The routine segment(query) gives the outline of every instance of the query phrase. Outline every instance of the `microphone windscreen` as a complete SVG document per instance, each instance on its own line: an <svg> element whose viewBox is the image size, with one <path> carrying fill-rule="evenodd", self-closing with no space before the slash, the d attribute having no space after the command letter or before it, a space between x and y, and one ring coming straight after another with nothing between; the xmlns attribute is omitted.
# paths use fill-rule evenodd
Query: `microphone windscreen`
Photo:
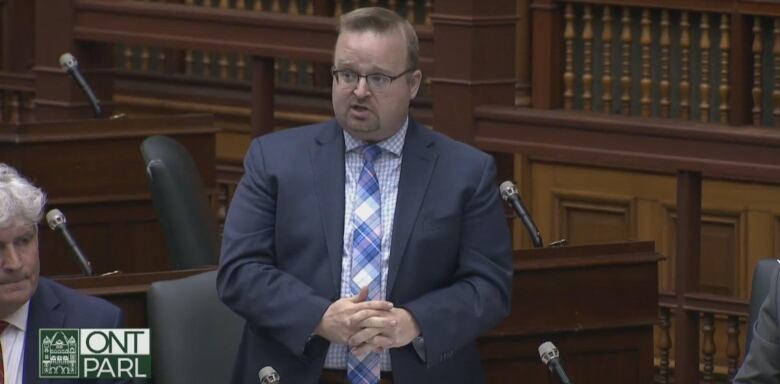
<svg viewBox="0 0 780 384"><path fill-rule="evenodd" d="M261 384L278 384L280 380L279 376L277 372L273 367L269 366L264 366L258 373L259 378Z"/></svg>
<svg viewBox="0 0 780 384"><path fill-rule="evenodd" d="M60 210L56 209L51 209L46 215L46 219L47 223L52 230L56 230L60 225L66 224L66 219L64 215Z"/></svg>
<svg viewBox="0 0 780 384"><path fill-rule="evenodd" d="M508 180L501 183L499 189L502 199L506 201L509 197L518 193L516 186L512 181Z"/></svg>
<svg viewBox="0 0 780 384"><path fill-rule="evenodd" d="M59 62L62 68L62 69L67 71L77 66L78 64L77 60L76 59L71 53L67 52L62 54L59 58Z"/></svg>
<svg viewBox="0 0 780 384"><path fill-rule="evenodd" d="M538 349L539 354L542 361L546 366L549 361L555 358L559 358L559 353L555 345L551 342L548 341L541 344Z"/></svg>

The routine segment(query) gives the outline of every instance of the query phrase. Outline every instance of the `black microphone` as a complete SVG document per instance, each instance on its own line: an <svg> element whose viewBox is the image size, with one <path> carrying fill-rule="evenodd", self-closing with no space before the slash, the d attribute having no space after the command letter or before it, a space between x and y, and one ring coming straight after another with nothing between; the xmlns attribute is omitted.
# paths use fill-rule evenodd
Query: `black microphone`
<svg viewBox="0 0 780 384"><path fill-rule="evenodd" d="M66 52L59 57L59 62L63 70L65 70L77 83L82 90L83 90L94 110L95 117L102 117L102 110L98 101L94 93L81 73L76 58L70 53Z"/></svg>
<svg viewBox="0 0 780 384"><path fill-rule="evenodd" d="M276 370L270 366L264 366L258 373L258 375L260 380L260 384L280 384L280 377Z"/></svg>
<svg viewBox="0 0 780 384"><path fill-rule="evenodd" d="M503 200L504 200L510 205L526 227L531 237L534 247L538 248L543 246L542 238L539 231L533 221L528 214L527 211L522 202L516 186L512 181L504 181L500 186L500 193Z"/></svg>
<svg viewBox="0 0 780 384"><path fill-rule="evenodd" d="M51 209L46 215L46 220L50 228L61 233L65 239L65 240L75 255L84 275L91 276L93 275L93 270L91 264L87 259L76 243L76 241L67 228L66 219L63 213L57 209Z"/></svg>
<svg viewBox="0 0 780 384"><path fill-rule="evenodd" d="M547 341L540 345L538 349L541 360L547 366L549 370L557 375L561 383L562 384L572 384L572 383L567 376L563 368L559 358L559 351L552 342Z"/></svg>

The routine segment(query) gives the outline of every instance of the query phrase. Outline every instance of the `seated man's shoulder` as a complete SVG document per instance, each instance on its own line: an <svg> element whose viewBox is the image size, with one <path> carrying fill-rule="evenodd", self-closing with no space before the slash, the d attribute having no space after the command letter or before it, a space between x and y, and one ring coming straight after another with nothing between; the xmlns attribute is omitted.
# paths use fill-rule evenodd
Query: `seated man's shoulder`
<svg viewBox="0 0 780 384"><path fill-rule="evenodd" d="M77 326L84 327L94 326L95 327L108 327L118 325L121 314L121 310L113 304L103 299L96 297L87 295L44 277L40 277L38 289L47 290L59 300L59 304L68 314L74 316L68 316L70 320L77 319L85 324L77 324Z"/></svg>

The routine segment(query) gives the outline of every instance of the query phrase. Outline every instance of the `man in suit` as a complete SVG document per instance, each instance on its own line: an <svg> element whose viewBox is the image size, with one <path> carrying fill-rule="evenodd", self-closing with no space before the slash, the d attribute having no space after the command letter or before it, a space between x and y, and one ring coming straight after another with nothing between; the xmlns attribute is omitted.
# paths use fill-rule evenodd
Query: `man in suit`
<svg viewBox="0 0 780 384"><path fill-rule="evenodd" d="M253 141L245 159L245 173L233 197L225 225L217 287L223 301L247 320L234 374L234 383L255 383L260 367L272 365L286 383L381 383L484 383L475 339L509 314L512 272L510 237L495 181L495 167L492 157L422 126L409 117L409 101L416 96L422 77L418 64L418 40L411 25L392 11L381 8L360 8L341 17L334 55L332 97L335 120L270 134Z"/></svg>
<svg viewBox="0 0 780 384"><path fill-rule="evenodd" d="M753 329L753 334L746 357L734 380L734 384L776 384L780 383L780 327L778 310L780 306L780 294L778 294L780 275L780 269L777 269L771 282L767 296L762 304Z"/></svg>
<svg viewBox="0 0 780 384"><path fill-rule="evenodd" d="M115 328L121 325L121 314L119 309L106 301L84 295L45 278L39 276L38 235L38 222L42 219L45 202L45 193L18 174L13 168L0 163L0 342L2 357L2 368L0 372L0 382L7 384L60 383L95 382L95 380L39 379L39 355L38 330L42 328Z"/></svg>

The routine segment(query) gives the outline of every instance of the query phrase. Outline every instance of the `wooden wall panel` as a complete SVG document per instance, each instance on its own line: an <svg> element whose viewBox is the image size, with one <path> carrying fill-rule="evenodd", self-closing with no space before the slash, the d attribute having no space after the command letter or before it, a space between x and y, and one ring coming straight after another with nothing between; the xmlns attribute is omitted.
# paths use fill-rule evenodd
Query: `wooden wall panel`
<svg viewBox="0 0 780 384"><path fill-rule="evenodd" d="M553 214L554 219L553 238L566 238L570 245L576 245L618 242L636 238L634 214L635 209L631 197L599 194L575 193L553 190L554 201Z"/></svg>

